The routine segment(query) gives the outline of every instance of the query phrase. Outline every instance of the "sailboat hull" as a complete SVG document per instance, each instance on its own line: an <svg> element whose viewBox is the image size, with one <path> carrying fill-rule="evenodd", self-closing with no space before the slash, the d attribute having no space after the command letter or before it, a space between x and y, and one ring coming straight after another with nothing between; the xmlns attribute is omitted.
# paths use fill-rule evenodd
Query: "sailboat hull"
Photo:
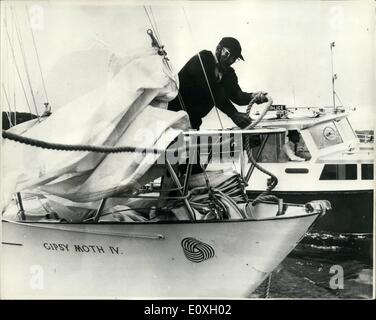
<svg viewBox="0 0 376 320"><path fill-rule="evenodd" d="M255 220L144 223L59 224L55 223L26 223L3 221L1 290L4 298L100 298L207 297L248 297L297 244L320 214L315 212L310 214L305 213L300 215L276 217L272 219Z"/></svg>

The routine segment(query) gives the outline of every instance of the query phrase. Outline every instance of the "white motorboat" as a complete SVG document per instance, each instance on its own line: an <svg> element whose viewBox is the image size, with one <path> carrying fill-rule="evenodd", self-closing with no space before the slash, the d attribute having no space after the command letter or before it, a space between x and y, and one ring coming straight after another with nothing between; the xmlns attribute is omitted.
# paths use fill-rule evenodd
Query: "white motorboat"
<svg viewBox="0 0 376 320"><path fill-rule="evenodd" d="M285 106L275 106L260 123L260 127L267 128L284 128L288 131L293 130L298 131L300 136L297 153L306 161L281 160L282 146L289 140L286 133L277 134L265 139L261 137L264 149L258 152L254 148L254 156L263 167L278 176L279 181L272 193L286 201L303 201L314 198L327 199L332 203L333 209L332 215L328 215L315 226L315 230L338 233L373 234L373 199L374 179L373 168L374 156L372 144L368 143L368 147L360 142L348 119L349 113L342 108L316 108L289 108ZM252 196L265 188L268 184L268 177L259 171L255 170L254 175L247 188L247 192Z"/></svg>
<svg viewBox="0 0 376 320"><path fill-rule="evenodd" d="M273 193L282 197L287 201L293 201L298 198L302 201L308 198L316 197L330 200L333 206L333 214L320 221L315 227L316 230L337 234L358 234L362 237L372 238L374 230L373 208L374 186L374 154L371 136L366 137L371 143L361 142L351 125L349 119L351 108L344 107L335 89L335 83L338 77L334 72L333 63L333 53L335 42L330 43L333 106L316 108L306 107L293 108L285 105L277 105L271 108L269 113L261 122L259 126L284 128L293 134L298 135L298 141L289 140L288 135L278 134L272 139L265 139L263 143L265 148L256 155L258 162L280 178L280 182L274 188ZM248 187L250 193L263 189L268 182L266 178L257 174ZM290 157L285 154L285 144L295 148ZM336 105L337 97L342 106Z"/></svg>

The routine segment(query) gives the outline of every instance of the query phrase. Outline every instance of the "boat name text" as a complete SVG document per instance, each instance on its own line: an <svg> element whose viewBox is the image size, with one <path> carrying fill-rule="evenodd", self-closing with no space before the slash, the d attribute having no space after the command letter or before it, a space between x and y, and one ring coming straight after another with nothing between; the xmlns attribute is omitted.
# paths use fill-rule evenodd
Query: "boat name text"
<svg viewBox="0 0 376 320"><path fill-rule="evenodd" d="M112 246L104 247L100 245L94 245L74 244L54 243L50 243L46 242L42 244L44 248L49 251L75 252L84 253L92 253L101 254L108 253L117 255L122 254L123 254L117 246Z"/></svg>

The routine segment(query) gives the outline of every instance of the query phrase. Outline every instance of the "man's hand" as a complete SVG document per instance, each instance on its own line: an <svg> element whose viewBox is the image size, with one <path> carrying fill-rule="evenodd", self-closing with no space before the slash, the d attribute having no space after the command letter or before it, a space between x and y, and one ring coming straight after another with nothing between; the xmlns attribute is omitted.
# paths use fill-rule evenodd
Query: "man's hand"
<svg viewBox="0 0 376 320"><path fill-rule="evenodd" d="M231 117L232 120L238 127L243 128L244 128L251 124L251 120L249 118L246 114L247 113L235 112Z"/></svg>
<svg viewBox="0 0 376 320"><path fill-rule="evenodd" d="M258 92L252 93L252 101L253 99L256 104L261 104L267 102L268 100L266 96L268 94L265 92L260 91Z"/></svg>

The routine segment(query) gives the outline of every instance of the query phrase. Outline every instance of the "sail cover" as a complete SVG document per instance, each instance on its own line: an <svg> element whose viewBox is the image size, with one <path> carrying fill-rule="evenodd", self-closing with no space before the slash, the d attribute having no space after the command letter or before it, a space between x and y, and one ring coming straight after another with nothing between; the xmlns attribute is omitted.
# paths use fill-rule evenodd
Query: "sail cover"
<svg viewBox="0 0 376 320"><path fill-rule="evenodd" d="M98 145L139 147L165 149L181 132L189 127L189 119L185 112L174 112L167 110L167 103L176 96L178 88L178 78L170 70L163 59L153 48L131 56L121 57L110 54L104 63L108 64L107 80L104 85L96 88L61 107L50 116L39 122L34 120L14 127L10 131L32 138L55 143L81 145ZM161 172L155 163L159 155L155 154L125 153L108 154L85 152L71 152L41 149L3 139L2 165L3 177L3 205L9 202L13 193L23 191L64 199L78 203L97 201L110 196L120 191L130 191L156 178Z"/></svg>

